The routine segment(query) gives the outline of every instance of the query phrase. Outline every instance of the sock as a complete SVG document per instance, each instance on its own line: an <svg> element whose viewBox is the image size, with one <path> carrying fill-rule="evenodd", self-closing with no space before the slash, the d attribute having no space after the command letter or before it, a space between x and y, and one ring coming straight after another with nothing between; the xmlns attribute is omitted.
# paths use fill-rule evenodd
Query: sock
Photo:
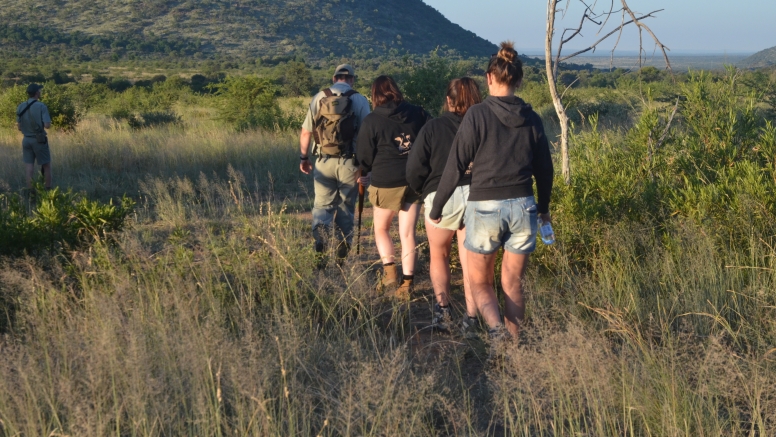
<svg viewBox="0 0 776 437"><path fill-rule="evenodd" d="M414 274L412 275L403 275L403 280L414 280Z"/></svg>
<svg viewBox="0 0 776 437"><path fill-rule="evenodd" d="M446 309L450 308L450 307L449 303L448 305L444 305L438 304L438 307L442 309Z"/></svg>

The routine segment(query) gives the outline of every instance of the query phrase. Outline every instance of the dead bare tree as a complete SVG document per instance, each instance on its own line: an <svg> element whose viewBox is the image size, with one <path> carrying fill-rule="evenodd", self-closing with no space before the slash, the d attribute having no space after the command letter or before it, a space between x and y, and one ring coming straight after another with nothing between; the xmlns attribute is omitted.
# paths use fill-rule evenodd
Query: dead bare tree
<svg viewBox="0 0 776 437"><path fill-rule="evenodd" d="M625 0L619 0L621 4L619 8L615 6L615 0L610 0L608 7L598 7L598 0L594 0L592 4L587 3L583 0L547 0L547 22L545 48L546 71L551 95L561 128L560 144L561 148L562 174L567 185L571 183L571 173L568 148L569 128L569 119L563 103L563 94L558 91L558 70L561 63L584 53L595 51L599 44L617 34L617 39L612 50L612 57L618 45L624 28L633 23L639 30L639 68L643 65L642 56L646 57L642 38L643 32L647 32L654 42L655 48L661 51L665 60L666 68L670 71L671 67L667 53L668 49L657 37L654 33L643 21L648 18L653 18L655 14L663 10L658 10L639 16L632 11ZM556 52L553 48L553 43L556 30L556 19L560 13L562 19L567 14L572 2L581 4L584 9L578 27L565 29L561 35ZM564 46L582 34L583 27L588 23L594 24L598 27L597 35L603 35L587 47L565 56L562 53ZM607 31L607 26L611 18L621 14L620 24ZM565 1L565 7L559 7Z"/></svg>

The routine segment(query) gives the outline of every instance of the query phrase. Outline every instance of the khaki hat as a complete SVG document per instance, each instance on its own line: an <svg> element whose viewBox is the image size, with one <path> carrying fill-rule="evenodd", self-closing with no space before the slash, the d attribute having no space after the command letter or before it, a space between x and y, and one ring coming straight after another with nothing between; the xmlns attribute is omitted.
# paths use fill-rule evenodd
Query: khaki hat
<svg viewBox="0 0 776 437"><path fill-rule="evenodd" d="M43 86L38 84L33 83L29 85L28 86L26 90L27 94L30 95L35 93L44 88Z"/></svg>
<svg viewBox="0 0 776 437"><path fill-rule="evenodd" d="M334 76L342 75L355 76L354 68L350 65L348 64L343 64L338 66L337 66L334 73Z"/></svg>

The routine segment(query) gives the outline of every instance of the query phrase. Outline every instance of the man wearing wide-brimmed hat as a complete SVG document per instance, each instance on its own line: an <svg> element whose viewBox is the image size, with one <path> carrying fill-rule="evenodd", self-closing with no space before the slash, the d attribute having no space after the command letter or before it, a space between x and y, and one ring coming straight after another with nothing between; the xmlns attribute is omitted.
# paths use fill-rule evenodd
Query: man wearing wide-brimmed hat
<svg viewBox="0 0 776 437"><path fill-rule="evenodd" d="M51 128L51 120L48 109L40 100L42 85L32 83L27 88L28 100L17 107L17 126L24 136L22 143L23 153L23 160L25 164L27 184L31 189L36 160L41 167L44 178L45 189L50 189L52 184L51 167L51 159L47 135L45 129Z"/></svg>
<svg viewBox="0 0 776 437"><path fill-rule="evenodd" d="M354 213L358 190L357 183L360 176L355 159L355 143L359 129L365 117L370 113L369 101L363 96L354 91L353 87L356 76L353 67L345 63L337 67L332 78L333 86L318 93L312 100L300 134L300 170L305 174L313 173L315 198L312 214L312 224L316 251L322 254L326 249L328 237L333 233L336 237L337 257L340 262L346 257L352 241L354 222ZM347 108L355 125L354 132L347 128L347 144L339 149L331 144L319 144L313 139L327 133L322 131L321 105L329 109L340 103ZM316 159L314 168L310 158L314 154ZM345 101L332 101L344 96Z"/></svg>

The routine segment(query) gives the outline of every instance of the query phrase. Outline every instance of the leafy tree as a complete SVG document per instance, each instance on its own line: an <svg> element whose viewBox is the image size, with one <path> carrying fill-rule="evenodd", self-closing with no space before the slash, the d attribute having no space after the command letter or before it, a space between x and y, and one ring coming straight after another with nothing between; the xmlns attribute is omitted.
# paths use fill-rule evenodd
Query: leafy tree
<svg viewBox="0 0 776 437"><path fill-rule="evenodd" d="M464 75L465 71L462 67L446 58L439 56L435 49L427 60L420 66L411 68L408 74L401 79L401 83L405 97L410 102L421 106L435 116L440 113L445 101L447 86L450 80Z"/></svg>
<svg viewBox="0 0 776 437"><path fill-rule="evenodd" d="M310 94L313 86L313 80L310 71L304 62L293 61L287 64L286 71L284 78L286 93L291 96L306 96Z"/></svg>
<svg viewBox="0 0 776 437"><path fill-rule="evenodd" d="M279 90L269 79L254 76L232 77L227 78L223 83L214 85L219 97L219 117L240 131L253 128L259 128L267 130L282 129L286 127L283 115L276 98Z"/></svg>

